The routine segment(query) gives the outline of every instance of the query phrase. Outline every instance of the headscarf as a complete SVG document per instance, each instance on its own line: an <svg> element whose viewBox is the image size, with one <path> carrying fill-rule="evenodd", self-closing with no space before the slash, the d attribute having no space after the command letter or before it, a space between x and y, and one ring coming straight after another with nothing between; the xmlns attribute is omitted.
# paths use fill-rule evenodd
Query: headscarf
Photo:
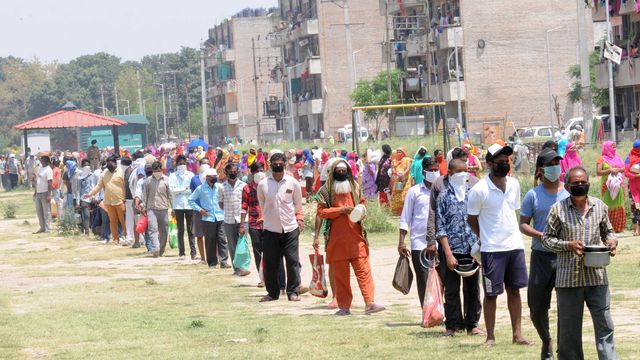
<svg viewBox="0 0 640 360"><path fill-rule="evenodd" d="M603 161L609 165L614 168L624 168L624 163L619 156L618 156L614 147L614 141L605 141L602 146L602 155Z"/></svg>
<svg viewBox="0 0 640 360"><path fill-rule="evenodd" d="M625 162L625 163L631 167L632 166L640 163L640 139L634 141L633 146Z"/></svg>
<svg viewBox="0 0 640 360"><path fill-rule="evenodd" d="M347 161L349 165L351 172L355 179L358 175L358 167L356 161L356 153L354 152L349 152L347 155L348 160Z"/></svg>
<svg viewBox="0 0 640 360"><path fill-rule="evenodd" d="M420 146L416 152L413 159L410 172L413 179L415 179L415 183L418 184L422 182L424 178L423 173L422 165L422 161L425 157L429 157L428 152L422 157L419 153L421 149L428 150L424 146Z"/></svg>
<svg viewBox="0 0 640 360"><path fill-rule="evenodd" d="M569 140L565 138L563 138L559 140L558 145L558 151L557 151L559 156L564 157L565 151L566 151L566 147L569 142Z"/></svg>
<svg viewBox="0 0 640 360"><path fill-rule="evenodd" d="M576 149L575 148L575 144L571 142L567 144L565 155L560 162L561 167L562 171L561 171L563 175L570 169L576 166L582 166L582 161Z"/></svg>
<svg viewBox="0 0 640 360"><path fill-rule="evenodd" d="M72 179L76 171L77 165L75 161L71 160L67 160L65 163L67 167L67 175L70 181Z"/></svg>
<svg viewBox="0 0 640 360"><path fill-rule="evenodd" d="M333 189L334 181L333 175L338 164L343 164L347 166L347 179L351 184L352 194L353 200L355 205L359 204L361 198L360 189L352 174L352 170L345 159L340 159L333 162L330 166L327 179L324 185L320 189L318 193L318 204L328 208L331 207L335 199L335 193Z"/></svg>
<svg viewBox="0 0 640 360"><path fill-rule="evenodd" d="M257 158L256 150L255 148L251 148L249 151L249 153L247 159L247 166L249 167L253 165Z"/></svg>
<svg viewBox="0 0 640 360"><path fill-rule="evenodd" d="M312 167L315 165L315 161L314 161L313 157L308 149L304 149L303 152L304 157L305 155L305 161L309 163Z"/></svg>

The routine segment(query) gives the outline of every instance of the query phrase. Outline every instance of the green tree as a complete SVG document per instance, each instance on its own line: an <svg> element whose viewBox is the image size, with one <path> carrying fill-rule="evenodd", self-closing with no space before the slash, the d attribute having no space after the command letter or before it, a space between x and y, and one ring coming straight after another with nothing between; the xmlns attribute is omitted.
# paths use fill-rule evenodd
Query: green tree
<svg viewBox="0 0 640 360"><path fill-rule="evenodd" d="M389 98L387 88L387 71L381 71L372 81L363 80L359 80L351 96L355 106L363 106L382 105L387 104ZM375 135L376 141L379 137L380 129L382 122L385 118L386 110L368 110L363 112L368 126L373 123L375 131ZM391 100L393 104L399 102L399 79L401 75L401 70L394 69L391 73L391 79L392 89Z"/></svg>
<svg viewBox="0 0 640 360"><path fill-rule="evenodd" d="M598 52L595 51L590 54L590 81L593 104L598 107L609 106L609 100L608 89L601 89L596 87L596 78L595 65L599 63L600 57ZM582 101L582 90L580 65L576 64L571 66L567 72L571 79L572 79L567 96L571 103L576 103Z"/></svg>

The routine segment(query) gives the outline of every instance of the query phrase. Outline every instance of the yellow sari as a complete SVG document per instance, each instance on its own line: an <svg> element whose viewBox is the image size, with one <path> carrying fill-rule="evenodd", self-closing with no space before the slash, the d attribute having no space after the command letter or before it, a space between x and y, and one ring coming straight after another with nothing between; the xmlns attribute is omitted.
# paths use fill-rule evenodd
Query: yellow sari
<svg viewBox="0 0 640 360"><path fill-rule="evenodd" d="M397 216L401 215L405 196L407 191L410 187L409 175L409 170L411 165L412 159L407 156L406 152L402 149L398 148L395 153L394 159L392 163L392 173L390 186L392 193L390 202L392 214Z"/></svg>

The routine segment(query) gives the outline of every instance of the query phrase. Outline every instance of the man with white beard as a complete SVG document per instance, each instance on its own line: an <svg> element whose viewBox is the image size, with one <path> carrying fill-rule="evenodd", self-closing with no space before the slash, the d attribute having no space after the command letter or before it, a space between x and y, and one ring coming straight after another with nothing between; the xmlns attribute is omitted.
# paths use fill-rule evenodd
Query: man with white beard
<svg viewBox="0 0 640 360"><path fill-rule="evenodd" d="M350 309L353 297L350 285L350 271L349 266L353 267L359 286L365 302L365 314L372 314L386 309L374 302L374 286L369 259L369 247L361 221L352 222L349 216L357 205L365 203L361 190L353 178L351 170L345 160L339 160L332 165L327 181L319 190L317 211L320 217L326 220L325 236L327 245L327 262L332 266L335 280L337 301L339 309L335 314L339 316L350 315ZM363 205L358 211L364 211Z"/></svg>

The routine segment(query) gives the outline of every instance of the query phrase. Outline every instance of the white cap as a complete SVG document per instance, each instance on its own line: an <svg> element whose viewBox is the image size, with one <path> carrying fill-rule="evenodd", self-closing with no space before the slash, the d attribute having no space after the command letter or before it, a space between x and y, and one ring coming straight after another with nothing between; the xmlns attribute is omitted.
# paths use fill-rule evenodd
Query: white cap
<svg viewBox="0 0 640 360"><path fill-rule="evenodd" d="M503 154L509 156L513 154L513 150L511 147L507 146L503 146L499 144L495 143L488 148L488 155L492 158L501 154Z"/></svg>
<svg viewBox="0 0 640 360"><path fill-rule="evenodd" d="M347 164L342 161L340 162L336 165L336 169L342 168L347 169Z"/></svg>
<svg viewBox="0 0 640 360"><path fill-rule="evenodd" d="M204 174L206 176L216 176L218 175L216 169L212 168L210 168L206 170Z"/></svg>

